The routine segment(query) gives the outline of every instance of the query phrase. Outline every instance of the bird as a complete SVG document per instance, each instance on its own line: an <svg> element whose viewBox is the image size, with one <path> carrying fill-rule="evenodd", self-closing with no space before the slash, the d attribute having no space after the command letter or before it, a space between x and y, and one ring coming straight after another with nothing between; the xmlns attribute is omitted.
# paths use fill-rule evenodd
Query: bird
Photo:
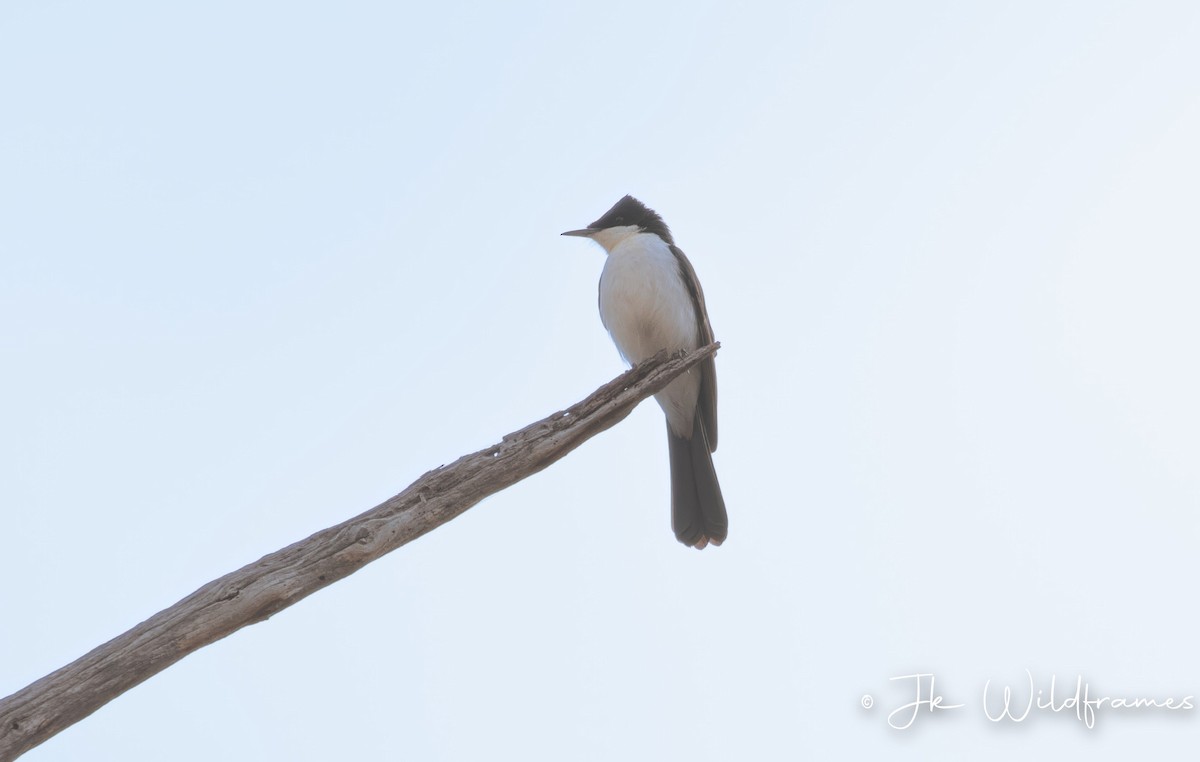
<svg viewBox="0 0 1200 762"><path fill-rule="evenodd" d="M693 266L675 241L662 217L633 196L626 195L587 228L567 231L560 235L586 237L599 244L607 254L599 283L598 298L601 322L610 334L621 356L633 366L662 351L695 350L714 341L703 292ZM728 534L728 516L712 458L717 446L717 385L714 359L710 356L654 395L666 416L671 482L671 511L673 532L682 544L699 549L723 544Z"/></svg>

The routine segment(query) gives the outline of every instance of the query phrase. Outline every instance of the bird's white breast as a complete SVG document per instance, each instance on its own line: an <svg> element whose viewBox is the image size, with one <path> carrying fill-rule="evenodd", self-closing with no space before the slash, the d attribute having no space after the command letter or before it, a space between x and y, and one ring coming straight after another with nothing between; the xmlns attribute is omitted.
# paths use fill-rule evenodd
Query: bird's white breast
<svg viewBox="0 0 1200 762"><path fill-rule="evenodd" d="M622 355L634 365L663 350L695 349L698 345L697 319L693 302L674 255L667 244L655 234L636 233L625 237L610 247L599 285L599 306L602 320ZM698 374L689 372L656 396L676 432L690 436L692 420L699 389Z"/></svg>

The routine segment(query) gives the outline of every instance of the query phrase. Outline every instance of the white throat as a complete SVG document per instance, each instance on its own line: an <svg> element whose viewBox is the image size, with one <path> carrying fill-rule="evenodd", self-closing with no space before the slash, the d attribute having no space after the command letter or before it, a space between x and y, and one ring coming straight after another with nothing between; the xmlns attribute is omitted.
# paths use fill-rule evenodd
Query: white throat
<svg viewBox="0 0 1200 762"><path fill-rule="evenodd" d="M593 234L590 237L604 248L607 253L611 253L616 246L631 236L639 233L639 227L635 225L629 225L607 228Z"/></svg>

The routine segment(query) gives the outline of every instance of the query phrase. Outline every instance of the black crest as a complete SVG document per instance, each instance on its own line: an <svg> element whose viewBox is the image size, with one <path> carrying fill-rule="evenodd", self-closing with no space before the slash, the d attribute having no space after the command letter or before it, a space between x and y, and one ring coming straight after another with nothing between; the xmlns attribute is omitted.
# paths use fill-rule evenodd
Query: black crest
<svg viewBox="0 0 1200 762"><path fill-rule="evenodd" d="M670 245L674 243L669 229L661 217L654 211L632 196L626 195L601 217L587 227L594 229L603 229L631 225L636 225L643 231L656 234Z"/></svg>

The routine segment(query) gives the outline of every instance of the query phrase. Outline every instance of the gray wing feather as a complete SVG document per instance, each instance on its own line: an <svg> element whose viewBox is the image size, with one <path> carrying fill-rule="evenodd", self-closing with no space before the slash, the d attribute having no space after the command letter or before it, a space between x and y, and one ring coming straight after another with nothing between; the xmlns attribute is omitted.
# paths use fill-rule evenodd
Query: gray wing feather
<svg viewBox="0 0 1200 762"><path fill-rule="evenodd" d="M717 450L717 388L714 358L710 357L701 363L701 386L699 404L700 416L704 426L710 452ZM708 316L703 292L693 267L681 249L671 244L670 249L677 260L681 275L693 301L697 318L697 332L701 347L714 341L713 331Z"/></svg>

